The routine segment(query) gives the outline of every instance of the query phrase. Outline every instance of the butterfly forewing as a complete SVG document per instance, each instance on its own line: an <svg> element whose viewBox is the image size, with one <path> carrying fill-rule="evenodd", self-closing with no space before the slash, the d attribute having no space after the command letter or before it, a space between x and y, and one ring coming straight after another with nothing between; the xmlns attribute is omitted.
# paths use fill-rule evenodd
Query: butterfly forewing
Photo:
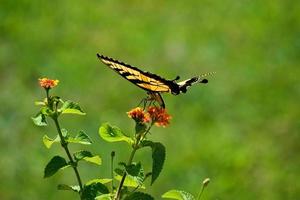
<svg viewBox="0 0 300 200"><path fill-rule="evenodd" d="M99 55L98 54L98 58L105 64L118 73L124 78L145 90L155 92L171 92L170 86L166 85L166 82L170 82L168 80L164 80L164 79L156 75L152 74L148 72L144 72L140 70L139 69L124 63L114 60L110 58Z"/></svg>

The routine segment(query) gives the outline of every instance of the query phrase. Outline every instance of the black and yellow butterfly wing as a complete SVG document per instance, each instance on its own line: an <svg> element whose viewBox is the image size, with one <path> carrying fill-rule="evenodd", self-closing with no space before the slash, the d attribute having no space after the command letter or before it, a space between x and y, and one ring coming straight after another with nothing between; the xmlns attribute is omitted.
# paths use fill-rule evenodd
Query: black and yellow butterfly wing
<svg viewBox="0 0 300 200"><path fill-rule="evenodd" d="M178 86L174 81L165 79L155 74L149 73L151 72L146 72L139 69L130 65L99 54L97 54L98 58L105 64L115 71L123 77L134 84L143 89L150 92L170 92L178 91L179 93L179 88Z"/></svg>
<svg viewBox="0 0 300 200"><path fill-rule="evenodd" d="M170 80L165 79L155 74L148 72L143 71L137 68L130 65L99 54L97 54L98 58L106 65L108 66L123 77L134 84L148 92L149 98L151 100L157 101L164 108L164 102L160 94L164 92L171 93L175 95L186 92L188 87L192 86L193 84L200 83L206 83L209 81L202 77L212 74L212 73L205 74L195 77L176 83L175 80L179 80L179 76L176 77L176 79Z"/></svg>

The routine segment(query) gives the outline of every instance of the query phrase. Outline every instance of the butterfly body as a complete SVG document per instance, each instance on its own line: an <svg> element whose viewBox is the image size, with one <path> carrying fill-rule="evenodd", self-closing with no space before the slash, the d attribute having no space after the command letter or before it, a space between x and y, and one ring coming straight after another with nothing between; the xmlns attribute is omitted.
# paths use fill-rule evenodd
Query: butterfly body
<svg viewBox="0 0 300 200"><path fill-rule="evenodd" d="M196 83L206 83L209 81L201 77L208 75L207 74L200 76L191 78L180 82L175 82L181 77L177 76L175 79L171 80L163 78L155 74L145 71L139 69L130 65L108 57L98 54L97 53L98 58L104 63L124 78L131 82L137 86L147 91L150 98L160 103L161 106L164 107L164 103L160 93L170 93L174 95L177 95L181 93L185 93L187 90L187 88Z"/></svg>

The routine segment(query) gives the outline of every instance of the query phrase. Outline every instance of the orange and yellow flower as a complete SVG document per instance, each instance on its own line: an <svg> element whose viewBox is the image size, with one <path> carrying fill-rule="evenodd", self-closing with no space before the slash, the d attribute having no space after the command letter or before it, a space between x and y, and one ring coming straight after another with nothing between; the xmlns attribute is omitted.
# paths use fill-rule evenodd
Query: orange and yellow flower
<svg viewBox="0 0 300 200"><path fill-rule="evenodd" d="M146 113L142 108L138 107L133 109L126 113L129 115L127 116L135 120L136 122L141 123L147 123L152 122L150 123L157 125L155 126L161 127L159 126L165 127L170 124L170 121L171 117L166 111L166 109L159 107L154 106L149 106Z"/></svg>
<svg viewBox="0 0 300 200"><path fill-rule="evenodd" d="M46 89L49 89L55 87L59 82L59 80L54 80L46 78L40 78L39 81L40 86Z"/></svg>
<svg viewBox="0 0 300 200"><path fill-rule="evenodd" d="M127 112L128 116L129 117L133 119L137 122L142 123L148 123L150 121L149 114L144 112L144 110L142 108L138 107L131 110L132 111Z"/></svg>

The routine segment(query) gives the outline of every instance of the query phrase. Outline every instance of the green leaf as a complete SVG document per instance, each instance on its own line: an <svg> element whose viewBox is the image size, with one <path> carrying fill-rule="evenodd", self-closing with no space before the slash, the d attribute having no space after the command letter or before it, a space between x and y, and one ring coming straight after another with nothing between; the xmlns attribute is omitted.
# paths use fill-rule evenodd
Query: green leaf
<svg viewBox="0 0 300 200"><path fill-rule="evenodd" d="M40 112L36 115L37 116L31 118L33 121L35 125L40 126L47 126L46 116Z"/></svg>
<svg viewBox="0 0 300 200"><path fill-rule="evenodd" d="M76 103L71 101L65 101L62 106L58 111L62 113L63 114L73 114L84 115L87 113L84 113L80 106Z"/></svg>
<svg viewBox="0 0 300 200"><path fill-rule="evenodd" d="M136 164L132 164L128 166L125 167L127 174L126 178L124 182L124 186L131 187L138 187L145 188L144 184L143 186L144 178L145 178L144 171L140 163ZM116 169L115 170L115 179L119 181L121 180L124 173L124 170L118 168Z"/></svg>
<svg viewBox="0 0 300 200"><path fill-rule="evenodd" d="M69 137L69 133L68 133L67 129L62 128L61 130L62 134L63 137L67 139Z"/></svg>
<svg viewBox="0 0 300 200"><path fill-rule="evenodd" d="M52 114L54 112L52 111L47 107L42 107L40 111L41 113L42 114L46 116L48 116Z"/></svg>
<svg viewBox="0 0 300 200"><path fill-rule="evenodd" d="M151 186L154 182L158 177L163 167L165 159L166 153L164 145L158 142L147 141L143 141L142 143L143 147L151 147L152 151L152 169L151 182Z"/></svg>
<svg viewBox="0 0 300 200"><path fill-rule="evenodd" d="M142 183L144 176L144 171L142 167L140 162L136 164L133 164L126 166L126 171L129 175L138 177L138 179L139 177L141 181L140 182Z"/></svg>
<svg viewBox="0 0 300 200"><path fill-rule="evenodd" d="M88 135L83 131L79 131L79 132L74 138L72 137L68 137L66 140L67 142L72 143L76 143L81 144L88 145L92 144L92 141Z"/></svg>
<svg viewBox="0 0 300 200"><path fill-rule="evenodd" d="M93 164L101 165L102 161L100 157L98 155L94 156L93 156L91 152L83 150L79 151L74 153L74 157L77 161L84 160L88 162L95 163Z"/></svg>
<svg viewBox="0 0 300 200"><path fill-rule="evenodd" d="M94 184L86 185L84 187L82 193L82 199L85 200L94 200L95 198L96 197L101 195L102 194L108 194L109 192L109 191L106 186L100 183L92 183Z"/></svg>
<svg viewBox="0 0 300 200"><path fill-rule="evenodd" d="M105 184L109 183L113 180L111 179L93 179L89 181L84 185L89 185L94 183L98 183Z"/></svg>
<svg viewBox="0 0 300 200"><path fill-rule="evenodd" d="M43 101L36 101L33 103L37 106L46 106L46 103Z"/></svg>
<svg viewBox="0 0 300 200"><path fill-rule="evenodd" d="M70 190L76 192L80 192L80 187L77 185L71 186L64 184L59 184L57 187L58 190Z"/></svg>
<svg viewBox="0 0 300 200"><path fill-rule="evenodd" d="M140 192L135 192L131 194L124 199L125 200L154 200L154 198L148 194Z"/></svg>
<svg viewBox="0 0 300 200"><path fill-rule="evenodd" d="M99 128L99 133L100 137L106 141L111 142L125 141L126 142L130 144L133 144L133 140L129 137L125 136L121 130L117 127L109 125L111 124L105 123Z"/></svg>
<svg viewBox="0 0 300 200"><path fill-rule="evenodd" d="M45 146L49 149L54 143L59 143L60 141L60 137L57 135L55 139L53 139L49 137L46 135L44 135L43 138L43 142Z"/></svg>
<svg viewBox="0 0 300 200"><path fill-rule="evenodd" d="M112 200L112 194L104 194L102 195L98 196L94 199L97 200Z"/></svg>
<svg viewBox="0 0 300 200"><path fill-rule="evenodd" d="M180 200L195 200L195 197L191 194L187 192L180 190L169 190L169 191L163 194L162 197L163 198L175 199Z"/></svg>
<svg viewBox="0 0 300 200"><path fill-rule="evenodd" d="M49 177L53 175L60 169L65 168L71 165L68 165L65 159L59 156L54 156L46 166L44 170L44 178L45 178Z"/></svg>

